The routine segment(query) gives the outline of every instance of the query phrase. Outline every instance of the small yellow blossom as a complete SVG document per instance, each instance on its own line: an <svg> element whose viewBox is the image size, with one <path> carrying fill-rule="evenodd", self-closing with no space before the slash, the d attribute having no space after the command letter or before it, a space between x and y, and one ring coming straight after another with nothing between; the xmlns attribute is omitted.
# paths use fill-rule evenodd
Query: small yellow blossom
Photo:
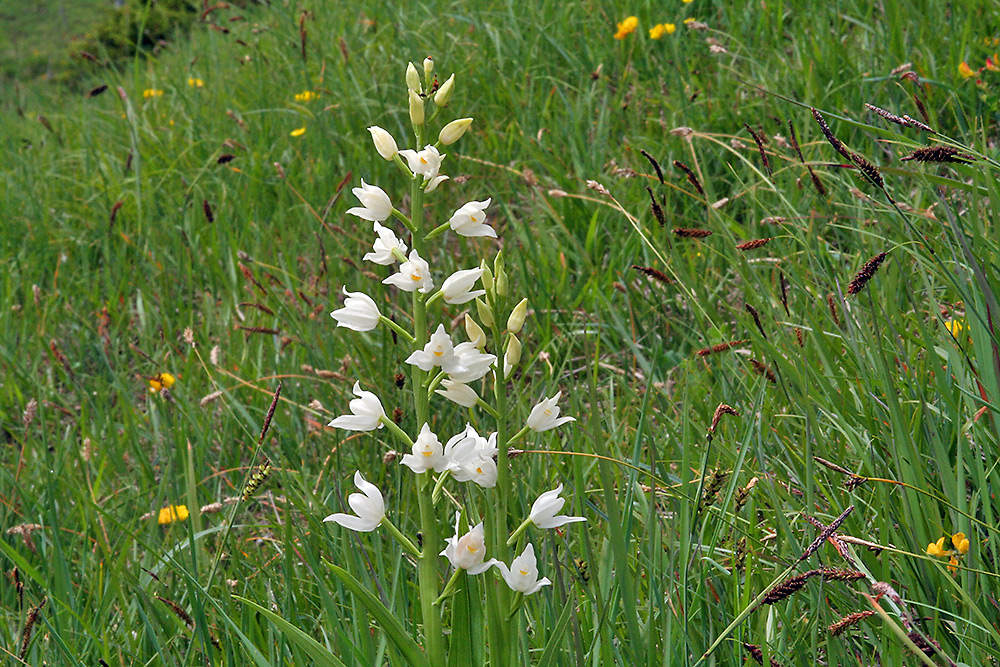
<svg viewBox="0 0 1000 667"><path fill-rule="evenodd" d="M307 102L317 98L319 94L311 90L307 90L300 93L294 95L294 99L298 102Z"/></svg>
<svg viewBox="0 0 1000 667"><path fill-rule="evenodd" d="M944 321L944 325L945 327L953 336L957 337L966 327L963 321L959 320L952 319Z"/></svg>
<svg viewBox="0 0 1000 667"><path fill-rule="evenodd" d="M161 508L158 515L158 524L165 525L177 521L185 521L189 516L189 512L186 505L181 505L171 506Z"/></svg>
<svg viewBox="0 0 1000 667"><path fill-rule="evenodd" d="M987 57L985 61L985 68L989 71L994 71L992 72L1000 71L1000 58L998 58L998 54L994 53L992 57Z"/></svg>
<svg viewBox="0 0 1000 667"><path fill-rule="evenodd" d="M188 78L187 82L190 87L200 88L204 86L203 80L199 78Z"/></svg>
<svg viewBox="0 0 1000 667"><path fill-rule="evenodd" d="M617 24L617 31L614 36L615 39L621 40L633 32L638 26L639 22L637 16L630 16Z"/></svg>
<svg viewBox="0 0 1000 667"><path fill-rule="evenodd" d="M147 99L161 96L165 93L162 89L151 88L149 89L145 89L142 94L144 99L145 98Z"/></svg>
<svg viewBox="0 0 1000 667"><path fill-rule="evenodd" d="M949 559L949 563L947 568L950 573L954 574L957 570L958 563L958 559L954 556Z"/></svg>
<svg viewBox="0 0 1000 667"><path fill-rule="evenodd" d="M301 136L306 133L306 129L305 127L301 127L291 131L290 134L293 137L297 137Z"/></svg>
<svg viewBox="0 0 1000 667"><path fill-rule="evenodd" d="M666 34L673 34L676 30L676 26L672 22L667 24L658 24L649 30L649 35L651 39L659 39Z"/></svg>
<svg viewBox="0 0 1000 667"><path fill-rule="evenodd" d="M169 389L174 385L176 378L172 375L168 373L161 373L149 379L149 389L150 393L157 393L164 389Z"/></svg>
<svg viewBox="0 0 1000 667"><path fill-rule="evenodd" d="M935 543L928 544L926 551L927 555L932 556L938 556L942 557L951 555L953 553L949 550L944 549L946 538L942 537Z"/></svg>
<svg viewBox="0 0 1000 667"><path fill-rule="evenodd" d="M970 543L964 533L959 532L952 536L952 543L955 549L960 555L964 555L969 551Z"/></svg>
<svg viewBox="0 0 1000 667"><path fill-rule="evenodd" d="M693 22L696 20L692 17L687 17L689 18L685 18L683 22L684 24L688 24Z"/></svg>
<svg viewBox="0 0 1000 667"><path fill-rule="evenodd" d="M684 0L682 1L686 4L693 2L693 0Z"/></svg>
<svg viewBox="0 0 1000 667"><path fill-rule="evenodd" d="M976 73L971 69L967 63L963 61L958 67L958 73L964 78L969 78L974 77Z"/></svg>

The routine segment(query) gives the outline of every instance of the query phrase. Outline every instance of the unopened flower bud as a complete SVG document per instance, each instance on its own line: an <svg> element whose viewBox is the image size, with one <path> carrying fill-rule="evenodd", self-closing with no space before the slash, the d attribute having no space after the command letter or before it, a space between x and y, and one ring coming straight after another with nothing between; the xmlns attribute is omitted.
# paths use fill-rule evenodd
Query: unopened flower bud
<svg viewBox="0 0 1000 667"><path fill-rule="evenodd" d="M439 134L438 140L443 145L449 145L454 143L460 139L466 132L473 121L473 118L463 118L452 121L443 127Z"/></svg>
<svg viewBox="0 0 1000 667"><path fill-rule="evenodd" d="M504 358L504 375L509 374L510 370L518 364L521 358L522 351L522 347L518 338L514 334L510 335Z"/></svg>
<svg viewBox="0 0 1000 667"><path fill-rule="evenodd" d="M487 341L485 332L473 318L469 313L466 313L464 320L465 330L470 341L481 351L484 349Z"/></svg>
<svg viewBox="0 0 1000 667"><path fill-rule="evenodd" d="M411 89L409 92L409 114L412 124L416 126L424 125L425 116L424 113L424 102L417 92L416 92Z"/></svg>
<svg viewBox="0 0 1000 667"><path fill-rule="evenodd" d="M489 291L493 289L493 274L485 259L481 263L481 268L483 268L483 273L481 281L485 289Z"/></svg>
<svg viewBox="0 0 1000 667"><path fill-rule="evenodd" d="M423 64L423 68L425 79L425 81L429 81L431 74L433 70L434 63L431 57L429 56L424 59Z"/></svg>
<svg viewBox="0 0 1000 667"><path fill-rule="evenodd" d="M386 160L391 161L398 152L397 144L391 134L382 128L377 126L372 126L366 129L371 133L373 142L380 156Z"/></svg>
<svg viewBox="0 0 1000 667"><path fill-rule="evenodd" d="M498 295L502 297L507 295L509 282L508 281L508 277L506 272L501 265L495 275L495 290Z"/></svg>
<svg viewBox="0 0 1000 667"><path fill-rule="evenodd" d="M405 78L407 87L410 92L415 92L419 93L421 90L419 75L415 67L412 62L409 62L406 69L406 74Z"/></svg>
<svg viewBox="0 0 1000 667"><path fill-rule="evenodd" d="M434 100L436 106L443 107L447 105L453 95L454 89L454 82L455 76L453 73L438 89L435 95Z"/></svg>
<svg viewBox="0 0 1000 667"><path fill-rule="evenodd" d="M508 318L507 324L507 328L510 333L515 334L519 332L522 328L526 318L528 301L527 298L523 298L515 307Z"/></svg>
<svg viewBox="0 0 1000 667"><path fill-rule="evenodd" d="M494 321L492 310L488 304L477 297L476 301L477 309L480 319L487 328L492 328Z"/></svg>

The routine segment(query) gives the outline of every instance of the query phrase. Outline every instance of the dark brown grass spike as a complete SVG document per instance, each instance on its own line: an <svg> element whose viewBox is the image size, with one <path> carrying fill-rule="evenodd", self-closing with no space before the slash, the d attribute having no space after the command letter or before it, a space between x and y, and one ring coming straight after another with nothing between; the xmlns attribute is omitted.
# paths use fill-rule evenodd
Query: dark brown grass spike
<svg viewBox="0 0 1000 667"><path fill-rule="evenodd" d="M838 636L851 627L858 624L863 620L876 614L876 610L867 610L852 613L842 618L828 627L828 631L831 636Z"/></svg>
<svg viewBox="0 0 1000 667"><path fill-rule="evenodd" d="M798 559L799 562L806 560L819 549L819 548L830 536L834 534L839 527L854 509L854 505L851 505L840 514L832 523L825 527L818 537L812 542Z"/></svg>
<svg viewBox="0 0 1000 667"><path fill-rule="evenodd" d="M757 146L761 159L769 178L773 176L773 173L770 165L768 156L766 152L762 138L756 131L747 124L744 124L744 126L753 138Z"/></svg>
<svg viewBox="0 0 1000 667"><path fill-rule="evenodd" d="M662 226L666 225L665 215L652 190L648 185L646 188L649 194L651 202L651 209L658 223Z"/></svg>
<svg viewBox="0 0 1000 667"><path fill-rule="evenodd" d="M817 109L812 108L811 111L824 136L827 140L834 148L839 153L847 160L852 160L851 154L840 140L833 134L822 115Z"/></svg>
<svg viewBox="0 0 1000 667"><path fill-rule="evenodd" d="M689 181L696 189L702 197L706 197L705 191L693 171L685 164L675 159L672 164L678 169L685 173Z"/></svg>
<svg viewBox="0 0 1000 667"><path fill-rule="evenodd" d="M653 158L651 154L644 150L640 150L640 152L651 164L654 169L658 179L662 185L665 183L663 174L661 169L657 161Z"/></svg>
<svg viewBox="0 0 1000 667"><path fill-rule="evenodd" d="M661 271L652 267L646 267L638 265L632 265L632 269L636 270L656 280L665 284L672 284L674 281Z"/></svg>
<svg viewBox="0 0 1000 667"><path fill-rule="evenodd" d="M915 150L908 155L901 157L899 161L931 162L936 163L955 163L966 164L975 159L974 156L961 153L958 149L948 146L939 145L921 148Z"/></svg>
<svg viewBox="0 0 1000 667"><path fill-rule="evenodd" d="M853 278L849 284L847 292L850 295L855 295L861 291L873 277L887 256L887 252L882 252L869 260Z"/></svg>
<svg viewBox="0 0 1000 667"><path fill-rule="evenodd" d="M703 238L712 235L713 231L697 228L676 228L671 231L680 238Z"/></svg>
<svg viewBox="0 0 1000 667"><path fill-rule="evenodd" d="M720 403L714 412L709 431L709 433L714 433L718 424L720 421L723 415L740 416L740 414L737 410L725 403Z"/></svg>
<svg viewBox="0 0 1000 667"><path fill-rule="evenodd" d="M736 245L736 250L745 251L756 249L762 247L775 238L775 237L756 239L740 243Z"/></svg>
<svg viewBox="0 0 1000 667"><path fill-rule="evenodd" d="M804 587L809 579L819 574L819 570L811 570L804 573L790 577L772 588L763 599L761 605L765 604L772 605L789 597Z"/></svg>
<svg viewBox="0 0 1000 667"><path fill-rule="evenodd" d="M820 196L826 196L826 190L818 176L811 167L805 160L800 148L792 120L788 119L789 139L800 160L806 168L809 174L814 187Z"/></svg>
<svg viewBox="0 0 1000 667"><path fill-rule="evenodd" d="M767 339L766 333L764 332L758 311L757 309L748 303L745 303L745 308L751 315L758 330L761 334L763 338Z"/></svg>
<svg viewBox="0 0 1000 667"><path fill-rule="evenodd" d="M750 342L749 339L743 339L721 343L708 347L697 350L696 355L702 357L722 352L734 347L737 347L746 343Z"/></svg>

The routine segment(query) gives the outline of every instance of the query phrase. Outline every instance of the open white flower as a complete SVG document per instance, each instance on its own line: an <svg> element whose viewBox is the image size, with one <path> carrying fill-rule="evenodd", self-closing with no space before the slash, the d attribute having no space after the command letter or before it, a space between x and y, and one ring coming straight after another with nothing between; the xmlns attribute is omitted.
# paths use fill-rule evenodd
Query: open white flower
<svg viewBox="0 0 1000 667"><path fill-rule="evenodd" d="M371 133L373 142L380 156L386 160L391 161L398 152L397 144L391 134L382 128L377 126L372 126L366 129Z"/></svg>
<svg viewBox="0 0 1000 667"><path fill-rule="evenodd" d="M497 234L492 228L485 224L486 217L485 210L491 203L491 197L483 201L473 201L467 203L454 212L449 221L450 228L460 235L468 237L479 237L484 236L496 238Z"/></svg>
<svg viewBox="0 0 1000 667"><path fill-rule="evenodd" d="M337 321L337 326L343 326L356 331L362 332L374 330L380 321L380 313L374 300L362 292L349 292L344 286L343 291L346 297L343 307L332 312L331 316Z"/></svg>
<svg viewBox="0 0 1000 667"><path fill-rule="evenodd" d="M436 366L448 373L458 373L466 370L455 352L454 346L450 337L444 329L443 323L439 325L423 349L414 351L404 362L417 366L420 370L429 371Z"/></svg>
<svg viewBox="0 0 1000 667"><path fill-rule="evenodd" d="M381 265L390 265L396 262L397 258L393 253L393 249L398 249L401 254L405 255L407 248L406 244L397 238L393 230L380 224L377 220L373 224L373 228L377 235L377 237L373 244L373 251L364 255L363 259Z"/></svg>
<svg viewBox="0 0 1000 667"><path fill-rule="evenodd" d="M471 408L477 405L479 398L477 392L466 384L458 381L447 379L443 379L441 383L442 389L437 389L436 393L466 408Z"/></svg>
<svg viewBox="0 0 1000 667"><path fill-rule="evenodd" d="M485 294L486 290L472 290L475 284L483 275L483 267L457 271L447 278L442 285L441 290L444 301L450 304L463 304Z"/></svg>
<svg viewBox="0 0 1000 667"><path fill-rule="evenodd" d="M433 282L428 263L420 257L416 250L411 250L407 261L401 264L397 273L390 276L382 281L385 284L393 285L405 291L410 292L417 290L425 294L433 290Z"/></svg>
<svg viewBox="0 0 1000 667"><path fill-rule="evenodd" d="M402 457L401 463L411 469L414 473L421 474L432 469L438 472L443 472L447 466L447 461L444 456L442 445L436 435L430 430L429 425L425 423L412 447L412 454L407 454Z"/></svg>
<svg viewBox="0 0 1000 667"><path fill-rule="evenodd" d="M375 394L361 389L359 382L355 382L353 392L358 398L350 400L349 407L353 414L339 416L327 424L331 427L354 431L367 431L383 428L382 419L386 418L384 410L378 398Z"/></svg>
<svg viewBox="0 0 1000 667"><path fill-rule="evenodd" d="M399 151L399 155L406 159L409 168L414 175L419 175L423 176L425 184L438 176L442 160L447 156L440 153L433 145L427 145L424 149L418 152L411 149L403 150Z"/></svg>
<svg viewBox="0 0 1000 667"><path fill-rule="evenodd" d="M455 346L454 350L464 370L451 373L451 380L463 383L468 383L482 378L488 373L497 360L496 355L480 352L475 342L463 342Z"/></svg>
<svg viewBox="0 0 1000 667"><path fill-rule="evenodd" d="M377 186L366 184L362 178L361 188L352 188L352 192L362 203L362 207L354 207L347 210L347 214L356 216L366 220L382 222L391 216L393 208L391 201L386 193Z"/></svg>
<svg viewBox="0 0 1000 667"><path fill-rule="evenodd" d="M323 522L334 522L348 529L360 532L369 532L374 530L382 521L385 517L385 510L383 496L377 487L364 479L358 470L354 476L354 483L362 493L352 493L348 498L348 504L357 516L341 513L332 514L324 518Z"/></svg>
<svg viewBox="0 0 1000 667"><path fill-rule="evenodd" d="M447 545L440 555L446 556L453 567L457 569L465 569L469 575L481 574L499 562L495 558L484 562L486 552L484 527L482 522L460 537L458 533L459 527L459 518L456 514L455 536L446 539Z"/></svg>
<svg viewBox="0 0 1000 667"><path fill-rule="evenodd" d="M557 514L565 504L566 499L559 496L564 487L561 483L556 489L542 493L534 503L529 514L528 520L535 524L538 528L545 529L555 528L569 523L586 521L585 517L574 517Z"/></svg>
<svg viewBox="0 0 1000 667"><path fill-rule="evenodd" d="M560 409L556 404L562 394L559 392L550 399L544 399L534 406L528 417L526 424L530 429L537 432L541 432L555 428L567 422L575 421L574 417L559 417Z"/></svg>
<svg viewBox="0 0 1000 667"><path fill-rule="evenodd" d="M538 579L537 561L534 552L533 545L529 543L521 554L513 559L509 569L503 562L498 562L497 566L501 571L503 578L512 590L528 595L535 593L543 586L550 585L551 581L547 578Z"/></svg>

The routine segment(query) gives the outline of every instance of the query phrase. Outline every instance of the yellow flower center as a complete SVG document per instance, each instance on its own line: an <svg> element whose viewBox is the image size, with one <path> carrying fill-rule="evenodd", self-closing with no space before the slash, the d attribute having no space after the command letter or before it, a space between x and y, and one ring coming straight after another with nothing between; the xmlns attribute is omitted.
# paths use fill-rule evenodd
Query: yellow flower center
<svg viewBox="0 0 1000 667"><path fill-rule="evenodd" d="M529 573L525 570L522 569L518 572L523 576L527 576L528 574Z"/></svg>
<svg viewBox="0 0 1000 667"><path fill-rule="evenodd" d="M417 282L421 281L421 276L418 274L412 273L411 272L410 277L412 281Z"/></svg>

